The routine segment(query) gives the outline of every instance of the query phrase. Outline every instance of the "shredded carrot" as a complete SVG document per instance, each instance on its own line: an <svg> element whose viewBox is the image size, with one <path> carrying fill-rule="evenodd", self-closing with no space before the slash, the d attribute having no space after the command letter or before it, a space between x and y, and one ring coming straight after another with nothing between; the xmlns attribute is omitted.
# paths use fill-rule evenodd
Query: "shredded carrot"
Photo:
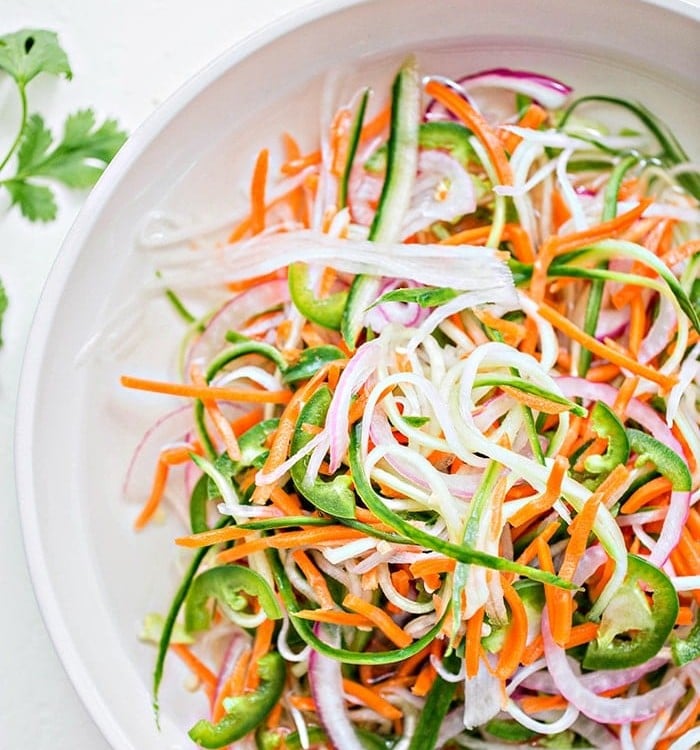
<svg viewBox="0 0 700 750"><path fill-rule="evenodd" d="M318 528L313 528L303 531L282 533L275 536L255 539L219 553L218 558L220 563L232 562L246 557L255 552L261 551L269 547L277 549L287 549L301 547L343 544L365 537L364 532L359 531L342 526L329 526Z"/></svg>
<svg viewBox="0 0 700 750"><path fill-rule="evenodd" d="M326 610L316 609L314 610L301 610L295 613L294 616L307 620L351 627L365 628L365 629L374 627L373 622L363 615L333 610Z"/></svg>
<svg viewBox="0 0 700 750"><path fill-rule="evenodd" d="M427 646L417 653L403 661L399 666L397 672L397 677L404 677L413 674L423 661L429 656L430 650L430 646Z"/></svg>
<svg viewBox="0 0 700 750"><path fill-rule="evenodd" d="M278 486L274 486L270 494L270 499L274 505L282 511L286 516L297 516L302 514L302 507L297 495L288 493Z"/></svg>
<svg viewBox="0 0 700 750"><path fill-rule="evenodd" d="M385 718L392 721L401 718L402 712L388 701L379 695L374 690L349 679L343 679L342 683L344 692L356 699Z"/></svg>
<svg viewBox="0 0 700 750"><path fill-rule="evenodd" d="M529 715L545 711L563 709L567 708L568 704L567 700L563 697L559 695L540 695L538 696L526 696L521 699L520 704L521 709Z"/></svg>
<svg viewBox="0 0 700 750"><path fill-rule="evenodd" d="M180 658L193 673L206 689L211 697L216 687L217 679L215 675L192 651L189 647L183 644L171 644L170 649L180 657Z"/></svg>
<svg viewBox="0 0 700 750"><path fill-rule="evenodd" d="M260 680L258 670L258 661L270 651L273 636L275 628L275 621L270 619L266 619L256 628L254 641L250 658L250 668L247 674L245 685L246 689L255 691L258 688Z"/></svg>
<svg viewBox="0 0 700 750"><path fill-rule="evenodd" d="M571 213L567 204L558 190L552 190L552 215L553 229L556 231L571 218Z"/></svg>
<svg viewBox="0 0 700 750"><path fill-rule="evenodd" d="M331 595L324 577L304 551L300 549L294 552L292 556L295 562L301 570L317 596L321 606L330 609L334 607L335 603Z"/></svg>
<svg viewBox="0 0 700 750"><path fill-rule="evenodd" d="M312 696L304 696L292 695L288 698L291 705L303 712L315 713L317 709L316 704Z"/></svg>
<svg viewBox="0 0 700 750"><path fill-rule="evenodd" d="M536 556L537 552L536 543L538 538L543 539L545 543L548 543L552 536L559 530L560 526L559 521L551 521L542 532L538 533L536 537L522 552L517 559L517 562L521 564L528 564Z"/></svg>
<svg viewBox="0 0 700 750"><path fill-rule="evenodd" d="M570 636L573 611L573 603L571 593L565 590L557 589L549 585L545 585L545 592L546 604L553 638L558 645L563 646ZM535 541L540 568L548 573L555 573L554 569L550 549L540 536ZM563 595L557 594L560 590Z"/></svg>
<svg viewBox="0 0 700 750"><path fill-rule="evenodd" d="M420 672L411 690L412 694L422 697L428 693L434 682L436 675L436 670L429 661L424 666Z"/></svg>
<svg viewBox="0 0 700 750"><path fill-rule="evenodd" d="M169 468L166 463L159 460L156 466L154 478L150 495L138 516L134 522L134 530L141 530L152 519L158 508L162 499L165 489L169 473Z"/></svg>
<svg viewBox="0 0 700 750"><path fill-rule="evenodd" d="M343 601L343 606L359 614L361 614L374 623L377 628L382 631L387 638L400 648L405 648L413 642L413 638L395 623L384 611L368 602L348 592Z"/></svg>
<svg viewBox="0 0 700 750"><path fill-rule="evenodd" d="M466 675L473 678L478 673L479 667L479 661L481 653L481 638L483 621L485 610L482 605L469 619L466 626L465 663Z"/></svg>
<svg viewBox="0 0 700 750"><path fill-rule="evenodd" d="M565 253L617 236L638 220L652 201L645 199L638 204L635 208L610 220L598 224L585 230L575 232L565 235L548 237L542 244L534 264L530 287L530 295L539 302L543 299L547 272L549 265L554 258Z"/></svg>
<svg viewBox="0 0 700 750"><path fill-rule="evenodd" d="M231 427L234 433L238 437L248 430L263 420L263 410L260 408L256 408L231 421Z"/></svg>
<svg viewBox="0 0 700 750"><path fill-rule="evenodd" d="M210 418L226 449L226 452L232 461L238 461L240 458L240 449L234 432L230 423L224 416L215 400L210 398L205 398L201 400ZM194 385L200 387L209 387L198 365L193 363L190 369L190 374Z"/></svg>
<svg viewBox="0 0 700 750"><path fill-rule="evenodd" d="M239 292L244 291L260 284L282 278L281 271L277 270L269 273L260 275L237 281L231 281L226 283L226 288L232 292ZM228 242L233 242L241 237L236 237L232 234ZM243 234L249 230L249 222L246 222Z"/></svg>
<svg viewBox="0 0 700 750"><path fill-rule="evenodd" d="M525 608L515 588L502 576L502 582L504 597L510 609L510 621L503 644L501 648L496 669L496 676L504 680L510 677L514 673L521 661L522 656L525 649L528 632L528 620Z"/></svg>
<svg viewBox="0 0 700 750"><path fill-rule="evenodd" d="M536 497L514 513L509 522L514 528L527 523L537 516L549 510L561 495L561 486L570 465L566 457L558 455L555 459L547 481L546 489L542 494Z"/></svg>
<svg viewBox="0 0 700 750"><path fill-rule="evenodd" d="M465 99L445 85L435 80L430 80L425 87L426 94L434 98L447 109L455 115L475 134L486 150L492 163L500 184L507 185L513 185L513 178L509 161L498 136L483 116L472 107Z"/></svg>
<svg viewBox="0 0 700 750"><path fill-rule="evenodd" d="M386 106L370 120L363 125L361 133L361 140L366 141L379 136L390 125L391 111L390 106Z"/></svg>
<svg viewBox="0 0 700 750"><path fill-rule="evenodd" d="M235 389L223 387L207 386L198 386L186 384L157 381L128 376L121 376L120 381L123 387L168 395L200 399L216 399L247 402L284 404L288 403L292 395L290 391L285 390L275 391L270 391L259 389Z"/></svg>
<svg viewBox="0 0 700 750"><path fill-rule="evenodd" d="M181 537L174 539L177 545L189 548L199 548L228 542L243 538L251 533L249 530L240 529L235 526L229 526L219 529L213 529Z"/></svg>
<svg viewBox="0 0 700 750"><path fill-rule="evenodd" d="M523 128L536 129L547 120L548 114L544 109L535 103L531 103L518 122L518 125ZM504 146L507 151L512 154L515 149L520 143L522 138L515 133L508 133L505 139Z"/></svg>
<svg viewBox="0 0 700 750"><path fill-rule="evenodd" d="M282 701L278 701L277 703L271 711L266 721L266 726L268 730L273 730L279 727L282 715L283 707Z"/></svg>
<svg viewBox="0 0 700 750"><path fill-rule="evenodd" d="M159 457L159 461L170 466L177 465L188 462L192 454L202 455L202 446L198 443L193 443L185 446L170 448L163 450Z"/></svg>
<svg viewBox="0 0 700 750"><path fill-rule="evenodd" d="M621 514L629 514L637 511L651 501L669 494L671 490L671 483L666 477L660 476L646 483L637 489L620 508Z"/></svg>
<svg viewBox="0 0 700 750"><path fill-rule="evenodd" d="M580 329L573 323L550 306L544 303L539 306L538 311L540 315L567 336L580 344L594 354L660 385L666 390L670 390L676 382L676 378L662 374L653 367L639 363L634 359L617 351L608 345L602 343Z"/></svg>
<svg viewBox="0 0 700 750"><path fill-rule="evenodd" d="M593 382L609 382L619 375L620 371L619 365L611 364L602 364L590 368L585 378Z"/></svg>
<svg viewBox="0 0 700 750"><path fill-rule="evenodd" d="M269 157L269 153L268 149L262 149L259 154L256 161L251 182L250 192L251 194L251 231L253 235L259 234L265 228L265 191L268 169Z"/></svg>
<svg viewBox="0 0 700 750"><path fill-rule="evenodd" d="M629 349L633 356L638 356L640 347L644 336L646 325L646 313L643 296L637 294L630 303Z"/></svg>
<svg viewBox="0 0 700 750"><path fill-rule="evenodd" d="M621 421L625 422L625 414L630 401L631 400L638 385L639 377L630 377L625 379L618 391L613 404L612 409Z"/></svg>
<svg viewBox="0 0 700 750"><path fill-rule="evenodd" d="M456 564L455 560L451 558L441 557L430 557L411 563L410 568L411 572L414 576L423 578L427 575L431 575L454 572Z"/></svg>

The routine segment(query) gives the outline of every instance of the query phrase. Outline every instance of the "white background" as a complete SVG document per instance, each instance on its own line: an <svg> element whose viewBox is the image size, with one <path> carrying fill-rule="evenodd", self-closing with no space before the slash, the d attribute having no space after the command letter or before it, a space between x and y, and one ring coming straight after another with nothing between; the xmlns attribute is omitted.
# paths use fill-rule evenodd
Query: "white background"
<svg viewBox="0 0 700 750"><path fill-rule="evenodd" d="M90 106L103 116L114 116L132 132L157 106L193 74L234 43L286 13L312 3L308 0L0 0L0 35L28 27L56 30L68 55L75 75L70 83L43 75L29 85L30 110L41 112L54 131L59 130L67 112ZM16 393L22 355L34 308L53 259L85 196L60 193L60 219L48 225L30 224L0 194L0 275L11 299L3 330L5 344L0 353L0 749L29 748L36 750L105 750L109 747L80 703L57 658L43 624L34 596L25 562L15 495L12 459L12 437ZM7 77L0 74L0 151L3 155L15 131L19 112L14 89Z"/></svg>
<svg viewBox="0 0 700 750"><path fill-rule="evenodd" d="M92 105L100 115L115 116L131 132L182 83L230 45L286 13L313 3L309 0L0 0L0 35L29 26L57 30L73 66L74 80L70 83L43 76L29 84L30 109L41 111L55 131L59 128L66 113ZM57 658L42 623L25 564L16 503L12 461L12 436L16 392L24 344L40 291L61 242L81 203L82 195L60 193L60 220L48 225L32 225L10 210L5 196L0 195L0 274L11 299L4 327L5 346L0 351L0 607L0 749L27 748L34 750L109 750L77 698ZM0 155L11 140L18 114L15 90L6 77L0 76Z"/></svg>

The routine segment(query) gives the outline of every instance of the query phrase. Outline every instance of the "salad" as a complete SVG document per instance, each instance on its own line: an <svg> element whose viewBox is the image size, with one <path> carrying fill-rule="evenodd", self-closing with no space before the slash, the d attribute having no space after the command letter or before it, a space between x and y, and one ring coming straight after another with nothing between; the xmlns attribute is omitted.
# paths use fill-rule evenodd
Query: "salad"
<svg viewBox="0 0 700 750"><path fill-rule="evenodd" d="M485 70L456 80L423 73L412 56L398 69L390 93L363 91L326 113L318 147L303 151L292 135L282 134L283 160L264 148L254 161L245 216L228 228L225 241L167 231L148 239L161 286L183 324L179 380L122 376L123 386L183 398L138 445L125 487L133 494L137 464L156 450L155 477L134 522L139 531L165 512L181 514L185 525L175 544L192 552L168 612L147 616L143 636L155 642L154 707L170 660L183 659L209 708L188 734L199 747L365 750L505 747L690 748L700 743L700 551L698 385L700 343L700 174L668 127L642 104L605 95L576 97L568 85L545 75L508 69Z"/></svg>

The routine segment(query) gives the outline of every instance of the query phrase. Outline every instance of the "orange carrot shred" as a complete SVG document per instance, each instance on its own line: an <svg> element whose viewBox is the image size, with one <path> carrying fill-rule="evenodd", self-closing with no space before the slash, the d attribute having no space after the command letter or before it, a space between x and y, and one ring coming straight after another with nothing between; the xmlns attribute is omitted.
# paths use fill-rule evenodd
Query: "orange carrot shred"
<svg viewBox="0 0 700 750"><path fill-rule="evenodd" d="M413 638L401 628L383 611L379 608L348 592L343 601L343 606L359 614L363 615L373 622L398 648L405 648L413 642Z"/></svg>

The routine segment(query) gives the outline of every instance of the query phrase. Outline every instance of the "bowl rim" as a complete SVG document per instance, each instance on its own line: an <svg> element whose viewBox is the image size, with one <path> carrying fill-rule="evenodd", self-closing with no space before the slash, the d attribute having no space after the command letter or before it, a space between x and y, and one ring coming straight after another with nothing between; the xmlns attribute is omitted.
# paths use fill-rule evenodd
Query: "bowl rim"
<svg viewBox="0 0 700 750"><path fill-rule="evenodd" d="M32 320L23 357L17 394L14 439L14 458L16 490L25 557L38 607L56 653L73 687L90 717L110 745L121 750L133 750L133 743L124 733L110 707L104 702L84 664L64 619L49 577L40 535L37 504L33 481L33 454L36 394L42 377L40 365L48 342L51 326L62 294L85 243L102 210L138 157L171 121L225 72L256 51L303 26L351 7L378 3L383 0L313 0L310 4L291 10L244 37L221 53L179 87L137 127L93 189L62 242L40 294ZM643 4L651 5L700 23L700 2L689 0L637 0Z"/></svg>

